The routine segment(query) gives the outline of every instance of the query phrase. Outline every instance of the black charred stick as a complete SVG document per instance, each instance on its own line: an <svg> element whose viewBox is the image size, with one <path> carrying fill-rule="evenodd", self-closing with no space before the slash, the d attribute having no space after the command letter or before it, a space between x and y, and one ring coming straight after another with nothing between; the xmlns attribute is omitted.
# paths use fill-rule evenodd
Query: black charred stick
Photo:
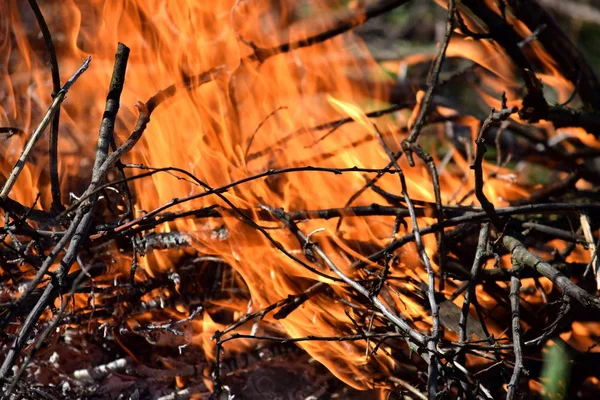
<svg viewBox="0 0 600 400"><path fill-rule="evenodd" d="M49 163L52 201L52 210L56 212L62 210L61 193L58 172L58 137L60 110L60 104L52 120L49 143ZM28 0L30 7L34 13L44 39L50 60L50 66L53 88L52 97L56 97L61 89L59 67L56 52L51 34L43 15L36 0Z"/></svg>

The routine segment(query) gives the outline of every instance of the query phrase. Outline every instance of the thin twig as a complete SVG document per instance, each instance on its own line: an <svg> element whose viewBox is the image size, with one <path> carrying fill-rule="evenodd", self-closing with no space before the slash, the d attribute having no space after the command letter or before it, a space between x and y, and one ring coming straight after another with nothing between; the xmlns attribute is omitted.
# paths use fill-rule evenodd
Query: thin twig
<svg viewBox="0 0 600 400"><path fill-rule="evenodd" d="M460 342L466 342L468 338L467 335L468 333L467 326L469 311L471 300L475 295L475 289L479 273L485 259L485 255L487 251L488 239L490 227L490 223L484 223L481 228L475 256L471 270L471 276L469 280L460 318L459 326L460 326L459 338Z"/></svg>
<svg viewBox="0 0 600 400"><path fill-rule="evenodd" d="M52 210L56 212L62 209L60 184L58 172L58 143L60 108L60 103L56 112L52 120L49 142L49 163L52 203ZM51 34L43 15L36 0L28 0L31 8L34 13L44 39L50 60L50 66L53 88L52 97L55 98L59 93L61 89L59 67L56 52Z"/></svg>
<svg viewBox="0 0 600 400"><path fill-rule="evenodd" d="M427 90L425 93L420 105L417 117L409 135L402 143L402 147L405 152L410 165L414 167L414 161L412 155L412 145L416 143L429 111L437 85L439 81L439 77L451 36L454 29L455 11L455 0L448 0L448 9L446 23L445 35L439 47L438 53L428 78Z"/></svg>
<svg viewBox="0 0 600 400"><path fill-rule="evenodd" d="M513 371L508 387L507 400L513 400L517 391L519 379L523 369L523 358L520 329L521 322L519 314L520 291L521 283L520 279L518 275L514 275L511 279L510 299L512 314L512 322L511 322L513 341L515 360Z"/></svg>
<svg viewBox="0 0 600 400"><path fill-rule="evenodd" d="M58 110L61 104L64 100L68 91L77 80L87 69L91 61L91 57L88 57L77 71L73 74L57 94L42 120L38 126L33 132L29 140L25 146L17 162L11 172L0 193L0 205L6 199L17 179L20 173L23 169L28 158L36 142L38 141L45 129L51 121Z"/></svg>
<svg viewBox="0 0 600 400"><path fill-rule="evenodd" d="M402 194L411 218L415 240L420 257L426 268L428 279L427 295L432 317L432 328L431 335L427 340L427 348L429 349L431 358L428 369L428 392L429 398L435 398L437 394L437 384L438 370L437 359L435 352L439 338L440 331L439 308L435 296L435 273L431 265L430 259L423 244L414 206L408 194L408 189L403 171L396 160L393 153L387 145L380 131L374 126L380 142L390 161L397 170L400 181Z"/></svg>
<svg viewBox="0 0 600 400"><path fill-rule="evenodd" d="M496 213L494 205L488 200L483 191L484 184L482 162L483 164L483 158L486 152L485 139L488 130L496 123L507 120L513 114L518 111L516 107L511 108L507 108L505 95L503 93L502 98L502 109L497 112L493 108L481 127L480 133L475 141L477 150L474 162L470 169L474 169L475 181L475 194L482 207L488 214L495 228L501 231L504 227L504 223Z"/></svg>

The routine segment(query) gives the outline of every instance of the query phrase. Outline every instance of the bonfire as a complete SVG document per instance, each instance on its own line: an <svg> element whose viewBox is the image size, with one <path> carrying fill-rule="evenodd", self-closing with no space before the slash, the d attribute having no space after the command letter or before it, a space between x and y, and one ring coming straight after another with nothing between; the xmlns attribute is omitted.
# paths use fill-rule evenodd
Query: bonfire
<svg viewBox="0 0 600 400"><path fill-rule="evenodd" d="M4 0L0 5L0 272L0 392L3 399L291 399L588 398L600 394L599 352L600 203L596 184L600 183L600 83L591 63L553 16L578 12L580 20L599 11L586 3L525 0L437 0L433 2L398 0L232 0L203 2L122 0L35 1Z"/></svg>

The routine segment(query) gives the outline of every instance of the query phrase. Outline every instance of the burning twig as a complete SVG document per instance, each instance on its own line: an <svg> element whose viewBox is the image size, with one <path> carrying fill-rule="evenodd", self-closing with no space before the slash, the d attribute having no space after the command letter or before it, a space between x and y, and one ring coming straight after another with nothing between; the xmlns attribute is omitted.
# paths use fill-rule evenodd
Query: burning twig
<svg viewBox="0 0 600 400"><path fill-rule="evenodd" d="M160 207L146 213L142 219L148 219L161 212L174 206L212 195L219 195L236 186L249 182L272 176L293 173L325 172L337 175L348 173L364 172L371 173L394 174L395 172L387 168L383 173L381 169L373 168L362 168L358 167L338 168L331 168L315 166L303 166L278 169L270 169L260 173L243 178L220 187L207 189L203 193L194 194L181 198L174 199ZM128 181L139 179L152 175L158 172L169 171L174 171L179 172L189 177L198 185L203 186L204 184L188 171L178 168L171 167L153 169L149 172L127 178ZM89 193L85 193L66 210L60 217L84 204L89 197L100 192L107 187L117 184L122 183L122 180L118 180L111 183L100 185ZM131 221L119 227L122 229L134 225L140 221ZM148 167L143 167L146 169L152 169Z"/></svg>
<svg viewBox="0 0 600 400"><path fill-rule="evenodd" d="M428 86L424 96L420 103L417 118L411 129L409 136L402 143L402 147L405 153L410 166L414 166L413 151L427 164L429 173L433 184L435 198L438 223L442 223L444 218L442 206L441 192L438 173L433 159L429 153L416 142L419 136L432 102L434 93L439 82L439 77L449 43L454 29L456 10L455 0L449 0L444 38L440 45L438 53L428 78ZM439 268L442 278L440 281L440 290L443 290L445 278L445 252L446 254L443 232L438 235ZM437 312L437 307L432 302L432 313L434 320L433 329L432 336L437 338L439 326L435 321L438 317ZM433 272L428 269L430 276L430 303L434 297L435 286L433 282ZM413 220L413 224L417 224L414 214L410 216ZM424 262L429 269L429 260ZM428 395L433 396L436 395L430 391ZM426 257L424 250L421 254ZM389 158L393 161L397 158ZM391 157L391 152L387 155ZM383 141L382 137L379 141Z"/></svg>
<svg viewBox="0 0 600 400"><path fill-rule="evenodd" d="M423 400L427 400L427 396L426 396L413 386L406 382L398 378L394 377L390 377L389 380L395 384L405 389L415 396L419 399Z"/></svg>

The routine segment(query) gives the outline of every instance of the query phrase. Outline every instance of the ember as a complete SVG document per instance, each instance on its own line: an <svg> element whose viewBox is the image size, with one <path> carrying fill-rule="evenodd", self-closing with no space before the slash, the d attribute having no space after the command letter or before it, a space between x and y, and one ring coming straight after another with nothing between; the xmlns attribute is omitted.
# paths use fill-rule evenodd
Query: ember
<svg viewBox="0 0 600 400"><path fill-rule="evenodd" d="M404 0L341 1L239 0L200 2L123 0L62 2L6 0L0 6L0 124L1 168L0 327L2 398L268 398L515 398L550 396L576 398L600 393L598 362L600 264L599 201L596 186L600 181L600 84L592 67L547 11L535 1L436 1L438 8ZM419 35L415 22L402 35L387 31L418 15L439 16L438 47L405 52L392 50L394 37Z"/></svg>

